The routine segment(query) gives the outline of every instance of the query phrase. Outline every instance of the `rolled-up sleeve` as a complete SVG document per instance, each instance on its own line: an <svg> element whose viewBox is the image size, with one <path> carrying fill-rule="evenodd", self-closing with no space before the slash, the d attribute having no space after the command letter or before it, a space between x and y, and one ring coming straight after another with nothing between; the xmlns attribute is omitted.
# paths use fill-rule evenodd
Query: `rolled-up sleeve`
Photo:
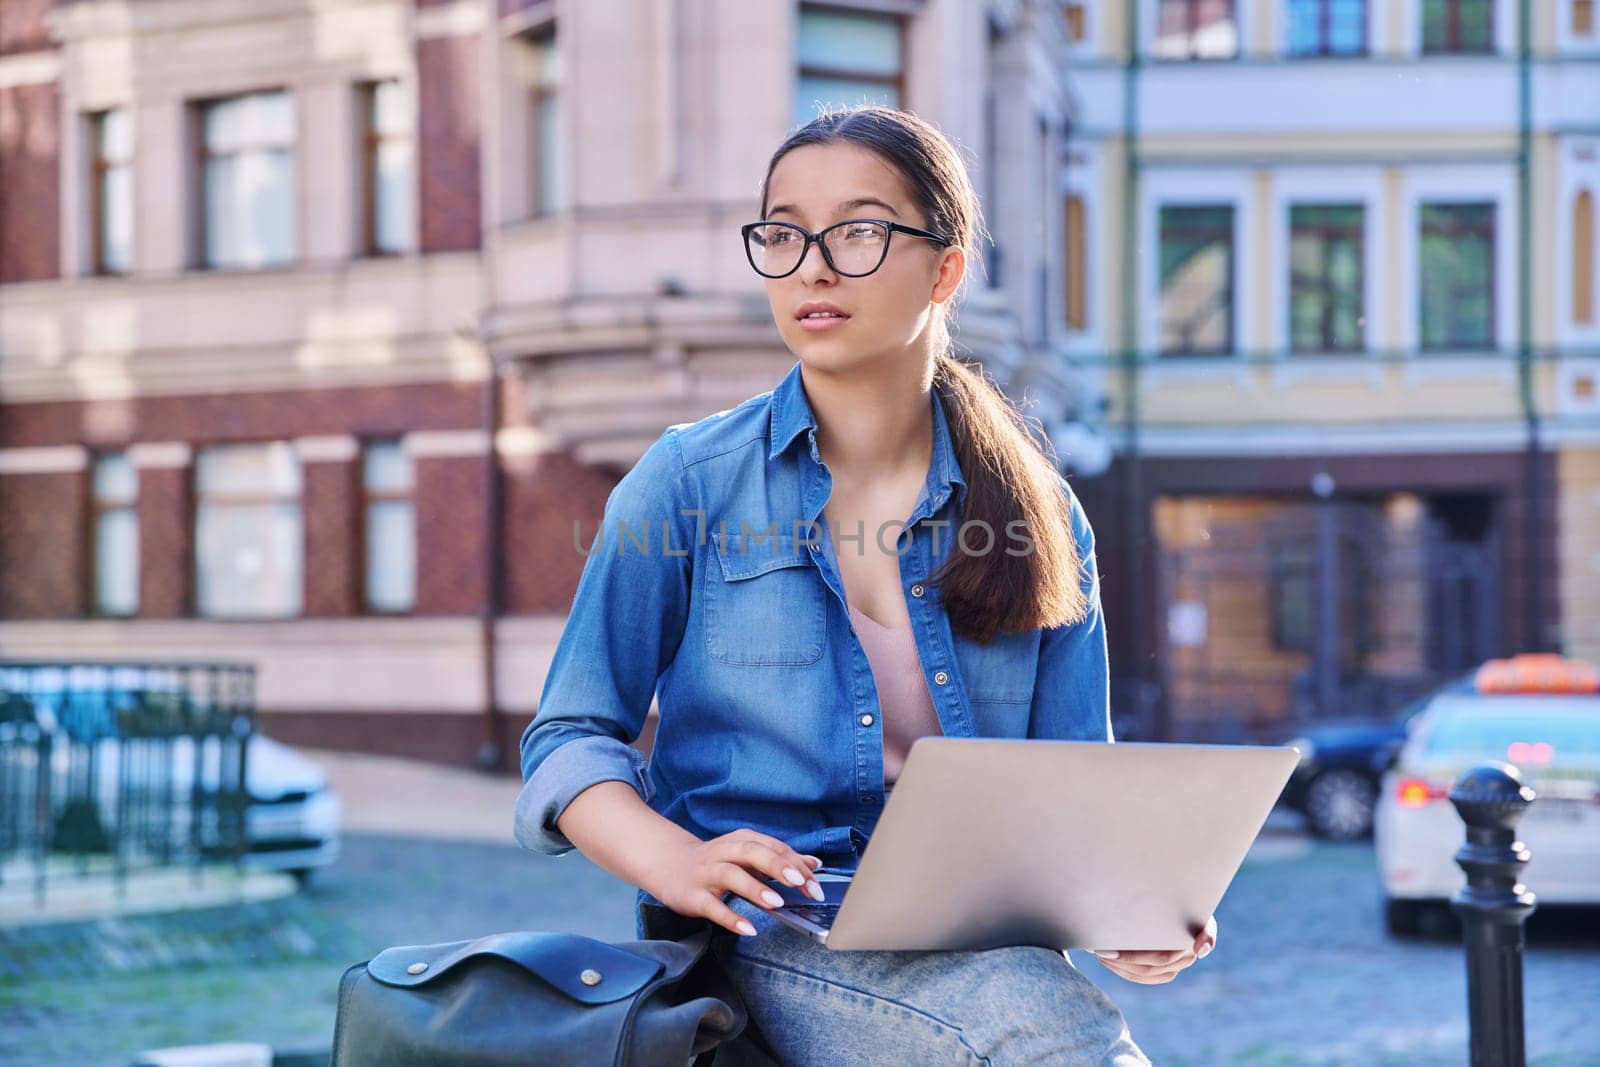
<svg viewBox="0 0 1600 1067"><path fill-rule="evenodd" d="M1042 630L1036 682L1028 732L1029 738L1113 741L1110 711L1108 651L1093 530L1078 498L1063 477L1062 484L1067 495L1072 526L1080 559L1080 585L1088 601L1087 617L1077 622Z"/></svg>
<svg viewBox="0 0 1600 1067"><path fill-rule="evenodd" d="M571 609L556 647L535 716L521 735L520 760L524 784L514 809L515 840L530 850L559 856L576 848L556 827L556 820L576 795L600 781L627 781L647 804L653 797L644 755L631 745L641 733L659 678L677 653L688 615L694 541L699 525L683 492L683 464L676 429L668 428L613 489L607 498L599 531L582 570Z"/></svg>

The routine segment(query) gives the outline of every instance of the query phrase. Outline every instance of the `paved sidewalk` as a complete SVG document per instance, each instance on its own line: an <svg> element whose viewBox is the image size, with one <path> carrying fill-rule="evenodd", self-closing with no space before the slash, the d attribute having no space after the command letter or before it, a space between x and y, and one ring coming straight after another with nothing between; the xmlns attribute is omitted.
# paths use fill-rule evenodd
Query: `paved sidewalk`
<svg viewBox="0 0 1600 1067"><path fill-rule="evenodd" d="M343 832L391 834L412 837L516 845L513 829L513 809L522 784L518 775L486 772L411 759L318 749L296 749L323 770L341 801Z"/></svg>
<svg viewBox="0 0 1600 1067"><path fill-rule="evenodd" d="M338 979L345 968L390 945L456 940L508 929L566 929L607 940L633 937L633 889L575 853L555 858L516 847L510 822L521 783L515 778L409 760L311 750L341 796L345 837L341 858L298 893L266 901L157 916L0 928L0 1062L9 1067L126 1067L137 1050L230 1041L266 1043L276 1049L329 1049ZM1458 941L1395 942L1383 935L1371 846L1337 846L1304 838L1294 815L1274 813L1219 908L1219 951L1166 987L1125 983L1080 952L1073 960L1124 1009L1137 1040L1162 1067L1269 1064L1333 1067L1357 1063L1411 1067L1462 1064L1466 1046L1463 954ZM1600 996L1600 937L1541 931L1535 914L1525 972L1530 1067L1600 1065L1600 1026L1589 1006Z"/></svg>

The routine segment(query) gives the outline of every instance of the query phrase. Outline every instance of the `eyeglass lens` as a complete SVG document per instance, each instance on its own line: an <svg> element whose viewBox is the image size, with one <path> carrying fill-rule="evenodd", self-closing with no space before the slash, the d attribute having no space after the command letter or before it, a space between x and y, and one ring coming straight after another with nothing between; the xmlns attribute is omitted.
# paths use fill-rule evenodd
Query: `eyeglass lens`
<svg viewBox="0 0 1600 1067"><path fill-rule="evenodd" d="M855 275L869 273L879 266L885 254L890 231L885 225L871 222L851 222L828 229L823 238L829 258L838 272ZM768 223L752 227L748 237L751 261L759 273L771 276L782 276L796 269L806 243L804 235L797 229L781 224Z"/></svg>

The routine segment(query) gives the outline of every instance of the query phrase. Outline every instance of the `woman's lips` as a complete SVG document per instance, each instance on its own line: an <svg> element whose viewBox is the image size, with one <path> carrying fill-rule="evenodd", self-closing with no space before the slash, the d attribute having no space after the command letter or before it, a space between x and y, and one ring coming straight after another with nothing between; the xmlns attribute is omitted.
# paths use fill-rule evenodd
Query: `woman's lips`
<svg viewBox="0 0 1600 1067"><path fill-rule="evenodd" d="M836 317L801 317L798 321L802 329L808 332L822 332L839 327L849 321L849 316Z"/></svg>

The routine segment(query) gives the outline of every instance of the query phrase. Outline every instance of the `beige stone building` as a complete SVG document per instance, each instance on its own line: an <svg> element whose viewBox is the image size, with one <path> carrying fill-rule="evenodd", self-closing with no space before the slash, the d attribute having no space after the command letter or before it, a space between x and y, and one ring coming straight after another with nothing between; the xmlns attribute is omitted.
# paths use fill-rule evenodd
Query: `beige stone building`
<svg viewBox="0 0 1600 1067"><path fill-rule="evenodd" d="M1594 198L1600 194L1600 29L1588 0L1090 0L1070 5L1072 109L1064 194L1068 347L1077 363L1098 368L1116 461L1090 503L1103 538L1119 545L1109 562L1119 613L1110 623L1126 712L1162 736L1235 736L1308 716L1380 712L1493 654L1545 648L1600 659L1600 359Z"/></svg>

